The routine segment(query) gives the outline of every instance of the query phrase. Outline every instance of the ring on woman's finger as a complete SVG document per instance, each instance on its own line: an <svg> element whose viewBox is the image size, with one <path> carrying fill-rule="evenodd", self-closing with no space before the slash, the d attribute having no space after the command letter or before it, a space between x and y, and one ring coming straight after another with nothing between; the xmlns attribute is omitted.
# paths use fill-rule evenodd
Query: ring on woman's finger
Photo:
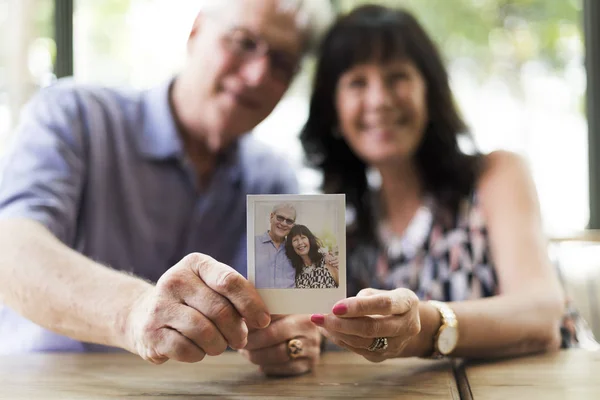
<svg viewBox="0 0 600 400"><path fill-rule="evenodd" d="M378 338L374 338L373 342L371 344L367 349L368 351L373 352L381 350L386 350L388 346L388 339L384 337L376 337Z"/></svg>
<svg viewBox="0 0 600 400"><path fill-rule="evenodd" d="M302 356L303 350L303 343L301 340L297 339L290 339L287 343L287 352L290 358L291 359L295 359Z"/></svg>

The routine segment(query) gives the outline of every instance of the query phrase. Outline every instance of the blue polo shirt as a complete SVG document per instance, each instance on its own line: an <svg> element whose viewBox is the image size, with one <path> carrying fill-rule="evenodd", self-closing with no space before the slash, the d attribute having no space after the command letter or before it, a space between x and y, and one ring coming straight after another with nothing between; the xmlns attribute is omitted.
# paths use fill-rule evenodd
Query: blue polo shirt
<svg viewBox="0 0 600 400"><path fill-rule="evenodd" d="M261 289L268 288L277 288L281 289L288 288L295 288L295 270L286 254L284 241L279 247L275 246L268 232L255 237L255 283L256 287Z"/></svg>
<svg viewBox="0 0 600 400"><path fill-rule="evenodd" d="M168 100L169 82L148 91L138 91L79 85L67 79L40 92L26 107L3 164L3 178L0 184L0 218L24 217L40 222L65 244L97 262L155 281L169 268L191 252L205 253L231 266L246 277L246 194L297 193L297 180L289 165L249 135L245 135L222 156L208 186L202 189L198 187L196 173L185 157ZM105 350L102 346L83 343L52 333L32 323L0 303L0 354L48 350L74 351Z"/></svg>

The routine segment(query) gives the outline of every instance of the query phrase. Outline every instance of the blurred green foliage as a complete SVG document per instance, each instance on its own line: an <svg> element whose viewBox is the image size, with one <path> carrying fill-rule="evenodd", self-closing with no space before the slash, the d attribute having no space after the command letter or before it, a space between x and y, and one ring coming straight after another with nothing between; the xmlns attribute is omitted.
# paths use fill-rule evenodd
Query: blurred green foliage
<svg viewBox="0 0 600 400"><path fill-rule="evenodd" d="M338 244L336 236L332 231L326 228L325 228L316 235L320 239L323 246L326 247L329 252L333 252L334 248L337 248Z"/></svg>
<svg viewBox="0 0 600 400"><path fill-rule="evenodd" d="M330 0L338 12L346 12L360 5L369 3L405 8L413 13L436 42L447 60L466 57L484 64L488 73L500 59L518 66L529 60L534 59L542 61L553 69L561 70L572 58L572 53L583 48L582 20L582 0L380 0L376 1L354 0Z"/></svg>
<svg viewBox="0 0 600 400"><path fill-rule="evenodd" d="M106 55L108 57L120 57L127 52L128 38L127 26L132 0L75 0L75 12L81 11L85 11L89 17L88 21L89 25L86 30L90 35L89 40L93 42L92 46L97 53Z"/></svg>

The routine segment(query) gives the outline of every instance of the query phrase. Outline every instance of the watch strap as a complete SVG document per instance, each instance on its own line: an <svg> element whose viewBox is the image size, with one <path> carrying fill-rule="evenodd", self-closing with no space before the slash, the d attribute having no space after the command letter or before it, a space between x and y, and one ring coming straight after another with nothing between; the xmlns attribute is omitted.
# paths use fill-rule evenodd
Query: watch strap
<svg viewBox="0 0 600 400"><path fill-rule="evenodd" d="M458 326L456 315L450 306L443 302L438 301L434 300L429 300L428 303L435 307L440 314L441 319L441 323L436 334L435 335L433 341L433 351L429 358L438 359L445 358L449 355L442 354L439 350L439 337L441 333L447 326L456 327Z"/></svg>

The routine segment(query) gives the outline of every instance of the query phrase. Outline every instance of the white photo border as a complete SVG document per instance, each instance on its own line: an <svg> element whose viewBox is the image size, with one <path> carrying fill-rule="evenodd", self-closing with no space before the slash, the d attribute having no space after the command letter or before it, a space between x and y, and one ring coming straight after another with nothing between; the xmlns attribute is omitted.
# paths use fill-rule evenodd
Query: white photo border
<svg viewBox="0 0 600 400"><path fill-rule="evenodd" d="M317 202L325 201L334 203L336 215L336 228L339 253L338 257L339 265L339 283L337 288L301 289L296 288L278 289L257 289L271 314L312 314L316 313L325 314L331 313L332 306L340 300L346 298L346 231L345 194L316 194L314 195L247 195L247 250L248 254L247 265L248 280L255 285L255 212L257 204L265 202L271 203L275 202L286 203Z"/></svg>

